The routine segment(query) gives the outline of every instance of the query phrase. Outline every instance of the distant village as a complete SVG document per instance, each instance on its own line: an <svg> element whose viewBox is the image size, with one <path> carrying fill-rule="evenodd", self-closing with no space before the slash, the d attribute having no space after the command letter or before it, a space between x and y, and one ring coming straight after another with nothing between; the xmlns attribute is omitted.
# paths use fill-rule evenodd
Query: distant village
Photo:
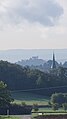
<svg viewBox="0 0 67 119"><path fill-rule="evenodd" d="M38 56L35 56L29 59L18 61L17 64L21 65L23 67L30 67L32 69L37 69L41 71L47 71L53 68L54 69L59 68L57 67L62 67L67 68L67 61L65 61L62 65L62 62L58 63L55 57L55 54L53 53L52 57L53 58L47 61L44 60L39 58Z"/></svg>

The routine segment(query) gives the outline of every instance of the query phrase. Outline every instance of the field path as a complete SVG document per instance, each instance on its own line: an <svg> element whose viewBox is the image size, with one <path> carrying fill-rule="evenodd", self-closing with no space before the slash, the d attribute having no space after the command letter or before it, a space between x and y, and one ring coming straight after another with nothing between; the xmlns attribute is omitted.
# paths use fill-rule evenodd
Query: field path
<svg viewBox="0 0 67 119"><path fill-rule="evenodd" d="M19 119L31 119L31 115L23 115L19 117L21 118Z"/></svg>

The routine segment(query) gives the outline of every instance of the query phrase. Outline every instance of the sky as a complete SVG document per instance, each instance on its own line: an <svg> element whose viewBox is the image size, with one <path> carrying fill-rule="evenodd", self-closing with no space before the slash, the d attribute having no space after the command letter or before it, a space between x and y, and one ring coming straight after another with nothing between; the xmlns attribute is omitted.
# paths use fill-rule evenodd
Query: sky
<svg viewBox="0 0 67 119"><path fill-rule="evenodd" d="M0 50L15 49L62 49L67 48L67 0L0 0Z"/></svg>

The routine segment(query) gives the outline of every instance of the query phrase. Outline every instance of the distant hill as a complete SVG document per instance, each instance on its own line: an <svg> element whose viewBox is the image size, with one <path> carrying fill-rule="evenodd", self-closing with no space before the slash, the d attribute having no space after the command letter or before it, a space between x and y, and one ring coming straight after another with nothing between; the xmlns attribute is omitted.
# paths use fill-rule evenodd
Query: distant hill
<svg viewBox="0 0 67 119"><path fill-rule="evenodd" d="M18 61L16 64L18 64L23 67L27 67L28 66L32 69L37 69L41 71L47 71L51 69L52 64L52 60L44 61L46 60L40 59L37 57L32 57L32 58L25 60ZM55 62L56 64L57 69L59 66L64 66L61 64L59 64L57 61Z"/></svg>
<svg viewBox="0 0 67 119"><path fill-rule="evenodd" d="M28 66L32 69L37 69L41 71L47 71L51 69L52 61L53 60L44 61L46 60L40 59L37 57L32 57L32 58L24 60L22 60L15 63L18 64L23 67L27 67ZM55 64L56 62L56 66L57 68L61 66L62 67L67 68L67 61L66 61L62 64L63 63L58 63L56 60Z"/></svg>
<svg viewBox="0 0 67 119"><path fill-rule="evenodd" d="M33 57L29 59L25 60L18 61L16 64L18 64L22 66L33 66L31 65L36 66L43 65L46 61L42 59L39 59L37 55L36 57Z"/></svg>
<svg viewBox="0 0 67 119"><path fill-rule="evenodd" d="M63 67L67 68L67 60L65 63L64 61Z"/></svg>
<svg viewBox="0 0 67 119"><path fill-rule="evenodd" d="M48 61L49 59L52 60L52 55L54 50L54 52L56 57L56 61L60 63L60 62L65 63L63 62L67 61L67 49L53 49L55 50L51 49L11 49L13 50L8 50L0 51L0 60L8 61L9 62L13 63L17 62L21 60L29 59L30 57L34 57L38 56L39 58L40 59L44 59L42 60Z"/></svg>

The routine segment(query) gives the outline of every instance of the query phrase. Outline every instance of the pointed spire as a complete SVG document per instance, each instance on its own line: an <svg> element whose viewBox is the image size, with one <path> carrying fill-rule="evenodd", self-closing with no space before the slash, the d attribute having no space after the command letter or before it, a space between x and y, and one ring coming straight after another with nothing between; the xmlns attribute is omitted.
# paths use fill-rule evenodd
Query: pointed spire
<svg viewBox="0 0 67 119"><path fill-rule="evenodd" d="M52 69L56 69L56 65L55 58L54 51L53 53L53 58L52 65Z"/></svg>

